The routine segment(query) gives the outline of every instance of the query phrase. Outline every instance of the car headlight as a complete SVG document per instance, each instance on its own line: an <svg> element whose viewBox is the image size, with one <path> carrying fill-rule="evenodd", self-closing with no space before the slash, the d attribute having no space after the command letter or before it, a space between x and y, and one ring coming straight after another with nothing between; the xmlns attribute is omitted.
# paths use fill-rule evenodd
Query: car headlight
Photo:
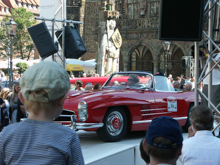
<svg viewBox="0 0 220 165"><path fill-rule="evenodd" d="M79 101L78 108L78 116L80 121L86 121L88 117L88 109L87 105L85 101L81 101L80 103Z"/></svg>

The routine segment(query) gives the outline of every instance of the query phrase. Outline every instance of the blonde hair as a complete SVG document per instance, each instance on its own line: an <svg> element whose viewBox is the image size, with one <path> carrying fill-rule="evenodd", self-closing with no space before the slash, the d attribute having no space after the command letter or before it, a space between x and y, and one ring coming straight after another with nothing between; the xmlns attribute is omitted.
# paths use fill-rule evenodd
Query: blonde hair
<svg viewBox="0 0 220 165"><path fill-rule="evenodd" d="M57 102L59 99L54 100L49 102L38 102L24 99L24 104L25 108L28 112L32 112L36 115L38 115L41 111L46 110L45 113L47 115L53 115L53 113L55 109L57 106ZM35 94L40 92L43 95L47 93L43 90L39 91L31 91L30 94L35 95Z"/></svg>
<svg viewBox="0 0 220 165"><path fill-rule="evenodd" d="M16 86L20 86L20 84L19 83L15 83L13 86L12 91L12 100L14 100L15 94L18 96L18 93L15 89Z"/></svg>
<svg viewBox="0 0 220 165"><path fill-rule="evenodd" d="M3 100L9 99L9 97L8 93L10 93L10 89L8 88L6 88L5 92L2 97Z"/></svg>
<svg viewBox="0 0 220 165"><path fill-rule="evenodd" d="M7 92L11 90L8 88L3 88L0 93L0 99L1 97L4 101L6 98L4 98Z"/></svg>

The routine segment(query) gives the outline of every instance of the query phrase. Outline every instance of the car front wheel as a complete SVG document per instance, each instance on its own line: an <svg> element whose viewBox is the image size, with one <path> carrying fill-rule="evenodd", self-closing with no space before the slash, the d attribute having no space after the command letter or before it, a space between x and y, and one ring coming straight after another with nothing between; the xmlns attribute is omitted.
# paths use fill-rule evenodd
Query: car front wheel
<svg viewBox="0 0 220 165"><path fill-rule="evenodd" d="M108 110L107 113L106 113L103 121L104 125L103 127L98 129L97 132L98 136L104 141L113 142L118 141L125 135L127 128L127 117L125 111L119 108L115 108Z"/></svg>

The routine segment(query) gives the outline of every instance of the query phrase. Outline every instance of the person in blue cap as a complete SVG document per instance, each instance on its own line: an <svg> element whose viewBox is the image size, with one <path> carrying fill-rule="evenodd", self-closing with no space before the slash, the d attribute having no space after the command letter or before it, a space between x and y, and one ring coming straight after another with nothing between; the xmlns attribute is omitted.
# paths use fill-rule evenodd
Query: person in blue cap
<svg viewBox="0 0 220 165"><path fill-rule="evenodd" d="M153 119L148 128L145 138L143 142L145 149L146 153L149 155L150 159L150 164L153 165L159 164L168 165L176 165L177 160L181 154L182 145L183 139L182 132L179 123L174 119L170 117L166 116L162 116Z"/></svg>

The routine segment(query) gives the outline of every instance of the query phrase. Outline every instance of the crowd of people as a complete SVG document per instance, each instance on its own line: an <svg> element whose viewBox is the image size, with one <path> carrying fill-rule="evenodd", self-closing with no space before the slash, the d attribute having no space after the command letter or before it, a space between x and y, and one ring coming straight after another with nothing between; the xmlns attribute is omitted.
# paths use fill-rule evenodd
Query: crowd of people
<svg viewBox="0 0 220 165"><path fill-rule="evenodd" d="M176 91L194 91L195 85L195 79L192 75L191 78L189 76L185 77L184 78L184 74L182 74L179 76L177 76L174 80L171 73L170 75L169 73L168 79L170 80L174 87ZM199 87L202 92L203 89L203 85L204 87L203 81L199 84L198 88Z"/></svg>
<svg viewBox="0 0 220 165"><path fill-rule="evenodd" d="M5 75L6 74L2 71L0 71L0 84L4 81L9 81L9 77ZM20 80L20 75L18 74L14 74L13 76L13 80L18 81Z"/></svg>
<svg viewBox="0 0 220 165"><path fill-rule="evenodd" d="M99 77L101 76L97 73L79 73L78 76L78 78L89 77ZM75 76L72 74L71 73L69 78L71 79L75 79Z"/></svg>
<svg viewBox="0 0 220 165"><path fill-rule="evenodd" d="M8 87L1 89L0 94L0 130L2 130L2 128L10 124L15 123L21 120L19 119L27 116L26 115L22 116L20 116L20 105L19 103L20 101L18 97L18 93L20 92L20 87L19 82L15 82L13 86L11 91Z"/></svg>

